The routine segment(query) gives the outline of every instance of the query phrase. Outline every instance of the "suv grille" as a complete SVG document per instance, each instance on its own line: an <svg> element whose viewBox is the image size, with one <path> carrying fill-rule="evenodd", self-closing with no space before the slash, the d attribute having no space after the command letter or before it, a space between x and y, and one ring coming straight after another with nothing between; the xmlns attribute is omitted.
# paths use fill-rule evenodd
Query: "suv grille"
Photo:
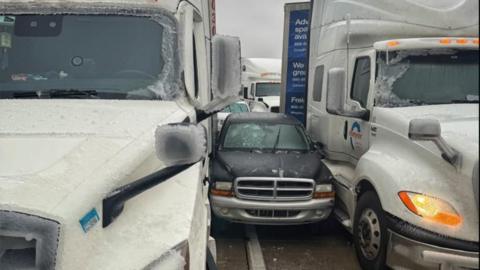
<svg viewBox="0 0 480 270"><path fill-rule="evenodd" d="M310 179L284 178L272 178L250 177L240 177L235 180L235 193L238 198L244 199L266 201L291 201L308 200L312 198L315 182Z"/></svg>

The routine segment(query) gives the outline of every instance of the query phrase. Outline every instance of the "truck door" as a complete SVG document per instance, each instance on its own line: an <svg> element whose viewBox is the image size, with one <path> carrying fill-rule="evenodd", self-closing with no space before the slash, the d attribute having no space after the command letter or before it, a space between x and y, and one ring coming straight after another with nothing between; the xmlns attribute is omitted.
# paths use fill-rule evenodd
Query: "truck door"
<svg viewBox="0 0 480 270"><path fill-rule="evenodd" d="M356 58L351 82L350 93L347 99L349 105L358 109L368 109L372 107L372 102L369 102L369 93L370 89L373 84L374 79L371 73L372 57L367 55L363 56L360 56ZM346 153L351 157L357 160L368 150L369 146L370 122L359 118L347 117L344 123L344 137L346 146L345 147Z"/></svg>

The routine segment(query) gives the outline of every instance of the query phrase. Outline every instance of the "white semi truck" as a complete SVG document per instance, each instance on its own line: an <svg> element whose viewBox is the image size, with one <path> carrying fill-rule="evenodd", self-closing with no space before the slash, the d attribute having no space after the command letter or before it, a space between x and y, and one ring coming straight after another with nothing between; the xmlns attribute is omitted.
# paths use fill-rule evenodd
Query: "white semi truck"
<svg viewBox="0 0 480 270"><path fill-rule="evenodd" d="M479 89L479 29L478 0L386 0L382 1L372 0L347 1L339 0L313 0L312 6L310 42L307 129L312 137L327 154L325 162L335 176L337 197L335 215L353 235L357 256L363 269L383 269L388 266L394 269L479 269L479 207L478 203L479 161Z"/></svg>
<svg viewBox="0 0 480 270"><path fill-rule="evenodd" d="M0 269L34 269L41 270L64 269L126 270L141 269L213 269L215 253L213 239L209 237L210 213L205 180L212 123L207 117L232 101L241 88L240 42L237 38L212 35L212 2L207 0L70 0L66 1L2 0L0 4Z"/></svg>
<svg viewBox="0 0 480 270"><path fill-rule="evenodd" d="M242 58L242 75L243 97L246 99L251 100L251 107L255 108L264 105L264 111L275 112L279 112L280 96L281 70L281 59L261 58Z"/></svg>

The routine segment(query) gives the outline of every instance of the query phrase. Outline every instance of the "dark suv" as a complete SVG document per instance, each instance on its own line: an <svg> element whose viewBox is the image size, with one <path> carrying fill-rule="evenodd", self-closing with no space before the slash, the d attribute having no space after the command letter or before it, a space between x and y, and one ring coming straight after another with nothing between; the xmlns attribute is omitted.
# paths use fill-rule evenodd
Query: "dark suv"
<svg viewBox="0 0 480 270"><path fill-rule="evenodd" d="M332 184L332 176L329 170L323 165L321 152L312 144L300 122L294 118L283 114L264 113L231 114L226 120L221 132L218 145L213 156L210 173L211 186L210 191L210 198L213 212L218 217L235 222L255 224L269 224L274 225L311 223L326 219L330 214L333 208L335 195Z"/></svg>

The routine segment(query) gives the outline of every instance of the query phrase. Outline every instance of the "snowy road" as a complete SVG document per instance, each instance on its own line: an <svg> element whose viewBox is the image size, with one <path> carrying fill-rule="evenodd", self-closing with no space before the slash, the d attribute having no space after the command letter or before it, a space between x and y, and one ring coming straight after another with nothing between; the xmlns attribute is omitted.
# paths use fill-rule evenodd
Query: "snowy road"
<svg viewBox="0 0 480 270"><path fill-rule="evenodd" d="M266 226L256 226L256 230L261 247L265 264L267 270L311 270L324 269L347 270L355 270L360 269L357 262L350 236L335 220L331 219L319 224L316 228L309 225L276 227ZM214 227L214 235L217 241L217 257L218 265L220 270L249 270L247 251L247 239L244 226L237 224L228 224L223 231L220 232ZM214 222L213 227L218 225Z"/></svg>

